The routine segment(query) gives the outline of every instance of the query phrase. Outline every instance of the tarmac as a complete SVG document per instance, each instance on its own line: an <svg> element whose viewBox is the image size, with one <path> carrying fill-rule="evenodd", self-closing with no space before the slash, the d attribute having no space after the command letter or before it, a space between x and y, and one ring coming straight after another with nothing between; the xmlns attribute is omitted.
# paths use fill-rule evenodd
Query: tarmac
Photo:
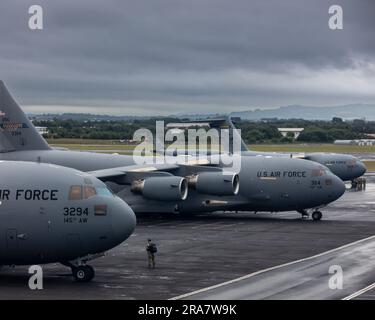
<svg viewBox="0 0 375 320"><path fill-rule="evenodd" d="M177 297L209 299L214 298L237 299L293 299L297 297L309 299L340 299L348 297L355 299L375 299L375 289L370 286L375 282L374 256L375 241L371 238L352 245L352 243L375 235L375 176L368 174L366 191L347 191L343 197L323 210L323 221L302 220L296 212L276 213L222 213L202 215L193 217L165 216L139 216L135 233L123 244L108 252L106 256L90 262L96 271L96 278L90 283L78 284L72 280L69 269L58 264L44 266L44 290L30 290L28 286L29 276L27 267L4 268L0 270L0 299L154 299L163 300ZM344 276L343 290L329 289L329 266L338 264L342 267ZM148 237L158 245L157 264L155 269L148 268L145 247ZM219 292L203 289L218 285ZM183 295L202 290L201 295ZM222 283L245 277L226 285ZM262 271L256 278L250 274ZM358 292L368 286L367 292ZM309 258L319 254L323 254L316 258ZM349 245L341 249L336 249L345 245ZM327 250L336 250L327 254ZM285 267L277 267L287 263Z"/></svg>
<svg viewBox="0 0 375 320"><path fill-rule="evenodd" d="M374 286L372 282L375 276L374 264L375 260L373 253L375 249L375 236L367 238L314 256L253 273L249 275L189 294L178 297L179 299L210 300L262 300L266 299L279 300L308 300L349 299L356 297L358 293L370 283Z"/></svg>

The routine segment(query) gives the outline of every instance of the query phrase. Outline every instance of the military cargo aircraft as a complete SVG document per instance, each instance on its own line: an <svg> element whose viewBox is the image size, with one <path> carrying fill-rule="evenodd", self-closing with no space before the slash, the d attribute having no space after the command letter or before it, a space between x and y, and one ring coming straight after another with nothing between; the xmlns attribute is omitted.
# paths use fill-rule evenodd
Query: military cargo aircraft
<svg viewBox="0 0 375 320"><path fill-rule="evenodd" d="M96 153L52 149L38 132L12 97L2 81L0 85L0 159L9 160L51 163L88 172L106 183L118 195L128 203L135 212L187 214L199 212L209 212L225 210L262 211L281 211L296 210L305 216L310 210L314 220L321 220L322 214L318 209L339 198L345 191L344 183L323 166L315 162L298 159L281 159L265 156L261 159L256 157L241 157L241 170L237 172L228 170L215 162L206 161L202 163L199 158L172 164L168 162L142 165L136 164L132 156L102 154ZM239 181L246 186L239 188Z"/></svg>
<svg viewBox="0 0 375 320"><path fill-rule="evenodd" d="M60 263L70 267L76 282L86 282L92 280L95 274L94 269L86 263L102 254L106 251L120 244L131 235L135 227L136 221L134 213L126 203L110 191L105 184L89 174L68 168L55 165L27 162L0 161L0 265L20 265Z"/></svg>
<svg viewBox="0 0 375 320"><path fill-rule="evenodd" d="M289 153L291 154L286 154L274 152L261 152L249 150L246 144L239 135L236 129L232 117L226 117L211 119L207 119L189 122L190 127L198 124L202 126L203 124L211 128L222 129L229 129L232 140L235 134L241 141L241 156L265 156L293 158L298 158L316 162L328 167L334 174L344 181L352 181L361 176L366 172L366 166L357 158L351 155L346 154L314 152L314 153L297 154ZM172 123L166 126L172 128L180 128L181 123ZM233 152L232 149L225 150L224 148L223 152ZM228 146L232 146L233 144L229 142Z"/></svg>

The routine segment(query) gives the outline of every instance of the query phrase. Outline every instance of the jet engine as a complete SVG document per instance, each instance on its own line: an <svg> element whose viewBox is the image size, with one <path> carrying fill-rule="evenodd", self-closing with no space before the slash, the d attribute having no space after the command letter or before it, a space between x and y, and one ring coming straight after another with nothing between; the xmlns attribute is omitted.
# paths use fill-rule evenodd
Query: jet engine
<svg viewBox="0 0 375 320"><path fill-rule="evenodd" d="M167 177L150 177L143 179L139 179L132 182L131 191L142 195L146 198L154 200L171 201L175 201L186 200L188 193L188 184L186 179L181 177L175 176L169 176Z"/></svg>
<svg viewBox="0 0 375 320"><path fill-rule="evenodd" d="M203 172L201 173L192 175L185 177L187 178L189 187L195 190L200 193L221 196L227 196L234 195L238 194L239 190L239 176L234 173L208 172Z"/></svg>

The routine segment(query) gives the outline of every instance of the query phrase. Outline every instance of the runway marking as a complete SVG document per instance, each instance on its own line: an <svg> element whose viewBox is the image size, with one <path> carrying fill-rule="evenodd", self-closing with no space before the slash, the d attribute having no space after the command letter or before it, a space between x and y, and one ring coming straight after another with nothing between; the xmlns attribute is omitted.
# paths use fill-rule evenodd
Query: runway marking
<svg viewBox="0 0 375 320"><path fill-rule="evenodd" d="M373 239L375 239L375 235L368 237L339 247L305 258L304 258L283 264L275 266L258 271L252 273L235 279L231 280L215 285L201 289L186 294L180 295L167 300L176 300L183 299L190 296L204 292L224 286L238 282L255 276L266 272L271 271L288 266L320 257L355 245Z"/></svg>
<svg viewBox="0 0 375 320"><path fill-rule="evenodd" d="M357 297L365 293L370 290L375 288L375 283L372 284L352 294L348 296L343 298L342 300L352 300L352 299Z"/></svg>

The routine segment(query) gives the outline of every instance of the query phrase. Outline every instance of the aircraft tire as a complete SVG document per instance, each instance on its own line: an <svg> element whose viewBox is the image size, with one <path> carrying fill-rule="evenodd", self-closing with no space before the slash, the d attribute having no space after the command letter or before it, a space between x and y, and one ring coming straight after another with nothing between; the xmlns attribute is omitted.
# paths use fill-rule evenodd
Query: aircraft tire
<svg viewBox="0 0 375 320"><path fill-rule="evenodd" d="M90 282L95 276L95 272L93 268L93 267L86 265L85 266L81 266L73 268L72 270L75 281L80 282Z"/></svg>
<svg viewBox="0 0 375 320"><path fill-rule="evenodd" d="M322 212L320 211L315 211L312 213L312 217L313 221L320 221L322 218Z"/></svg>

